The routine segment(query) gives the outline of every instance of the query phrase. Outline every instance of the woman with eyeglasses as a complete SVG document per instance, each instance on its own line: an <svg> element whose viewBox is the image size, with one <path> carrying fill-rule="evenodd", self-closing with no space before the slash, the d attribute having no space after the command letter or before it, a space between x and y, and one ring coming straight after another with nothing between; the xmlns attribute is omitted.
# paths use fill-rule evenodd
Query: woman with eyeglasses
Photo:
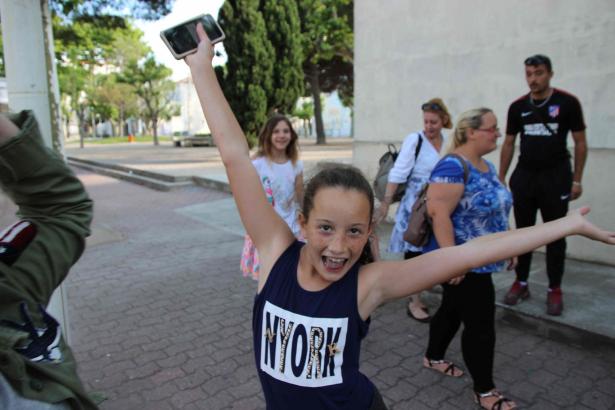
<svg viewBox="0 0 615 410"><path fill-rule="evenodd" d="M508 230L508 222L513 196L500 181L494 165L482 157L496 149L499 132L496 115L488 108L478 108L462 114L455 128L450 151L459 157L445 156L435 167L431 174L428 192L427 211L432 220L433 236L424 248L425 253L439 248L459 245L481 236ZM423 366L453 377L460 377L465 373L451 362L444 359L447 348L462 323L464 327L461 338L462 356L474 383L474 398L481 408L505 410L516 408L516 404L497 391L493 381L493 364L495 341L495 293L491 273L503 270L507 262L502 261L475 268L443 285L442 304L431 320L428 346L424 359ZM508 264L508 270L512 269L517 261L514 257Z"/></svg>
<svg viewBox="0 0 615 410"><path fill-rule="evenodd" d="M400 152L390 172L384 198L376 213L376 223L382 221L388 213L389 207L399 184L406 184L405 194L401 200L395 218L395 224L393 228L388 248L389 252L404 254L404 259L409 259L421 255L421 248L412 245L403 239L403 235L407 228L412 207L422 187L426 183L433 168L439 160L441 150L445 140L442 129L452 127L451 117L445 104L440 98L433 98L420 106L423 113L423 130L409 134L403 141ZM410 295L407 307L408 316L420 322L427 323L430 319L428 307L421 301L420 294Z"/></svg>

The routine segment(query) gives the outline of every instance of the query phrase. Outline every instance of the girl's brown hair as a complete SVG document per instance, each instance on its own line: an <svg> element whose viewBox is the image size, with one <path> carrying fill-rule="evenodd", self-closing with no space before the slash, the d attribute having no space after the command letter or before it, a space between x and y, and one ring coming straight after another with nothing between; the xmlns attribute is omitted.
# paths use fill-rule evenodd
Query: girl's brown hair
<svg viewBox="0 0 615 410"><path fill-rule="evenodd" d="M314 199L317 193L320 189L332 187L337 187L350 190L352 189L364 194L369 202L370 207L369 220L371 222L374 211L374 194L370 184L359 169L350 165L332 163L324 165L322 169L308 181L304 194L302 208L302 214L307 222L310 213L314 206ZM363 264L371 262L374 260L371 253L369 241L368 240L358 261Z"/></svg>
<svg viewBox="0 0 615 410"><path fill-rule="evenodd" d="M272 135L275 128L280 121L284 121L290 129L291 139L286 149L286 155L291 161L293 165L295 164L298 159L298 136L293 128L289 119L285 116L281 114L275 114L270 117L261 130L258 137L258 149L256 155L259 156L263 156L269 158L272 156Z"/></svg>

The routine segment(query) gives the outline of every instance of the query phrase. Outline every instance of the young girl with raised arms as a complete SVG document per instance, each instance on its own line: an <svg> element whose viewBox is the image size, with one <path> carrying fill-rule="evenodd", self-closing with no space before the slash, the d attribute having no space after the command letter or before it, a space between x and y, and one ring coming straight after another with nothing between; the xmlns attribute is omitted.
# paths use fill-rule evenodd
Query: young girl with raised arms
<svg viewBox="0 0 615 410"><path fill-rule="evenodd" d="M222 92L211 64L213 48L200 24L197 30L200 42L197 52L186 57L204 113L225 166L242 222L259 251L261 266L253 312L253 335L256 364L268 409L340 409L369 410L386 408L375 386L359 370L360 342L367 333L372 312L385 302L412 294L470 271L474 267L513 257L568 235L578 234L613 245L615 234L598 228L584 218L588 208L572 212L564 218L537 226L488 235L457 246L446 247L406 261L381 261L365 264L360 261L372 230L373 194L370 185L357 169L350 167L332 167L324 169L310 180L305 190L299 224L307 243L298 242L288 226L269 204L251 160L245 137Z"/></svg>
<svg viewBox="0 0 615 410"><path fill-rule="evenodd" d="M252 163L257 172L268 201L273 207L277 213L287 224L296 237L300 237L300 229L297 218L299 207L303 193L303 163L298 158L298 137L288 118L280 114L273 114L265 124L258 137L258 149ZM260 266L258 253L250 236L246 234L240 264L243 275L258 280Z"/></svg>

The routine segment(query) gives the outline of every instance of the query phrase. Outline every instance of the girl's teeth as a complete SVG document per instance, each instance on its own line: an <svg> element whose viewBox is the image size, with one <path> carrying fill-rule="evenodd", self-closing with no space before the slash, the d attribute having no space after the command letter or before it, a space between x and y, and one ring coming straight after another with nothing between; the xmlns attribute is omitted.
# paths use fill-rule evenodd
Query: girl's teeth
<svg viewBox="0 0 615 410"><path fill-rule="evenodd" d="M343 258L337 258L325 257L325 263L328 267L333 268L337 268L343 265L345 261L345 259Z"/></svg>

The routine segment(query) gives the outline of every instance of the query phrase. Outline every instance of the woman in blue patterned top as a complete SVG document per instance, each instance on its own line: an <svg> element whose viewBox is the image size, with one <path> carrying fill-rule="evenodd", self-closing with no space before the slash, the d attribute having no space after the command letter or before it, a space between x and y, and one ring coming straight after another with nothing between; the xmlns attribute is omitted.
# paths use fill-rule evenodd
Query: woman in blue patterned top
<svg viewBox="0 0 615 410"><path fill-rule="evenodd" d="M428 210L432 220L434 234L424 251L462 244L479 237L508 230L508 222L512 201L511 193L499 180L494 165L482 157L496 149L499 132L496 117L490 109L480 108L463 113L455 129L452 144L452 152L460 157L450 156L444 157L433 170L430 179ZM462 322L465 326L462 335L462 351L465 363L474 381L475 398L482 408L513 409L516 405L496 391L493 381L493 363L495 340L495 295L491 273L505 269L505 262L501 261L473 268L468 272L443 284L442 304L430 323L430 338L423 366L457 377L464 373L449 361L443 360L446 350ZM468 171L466 175L461 161L465 161ZM513 265L512 259L507 268L512 269Z"/></svg>

